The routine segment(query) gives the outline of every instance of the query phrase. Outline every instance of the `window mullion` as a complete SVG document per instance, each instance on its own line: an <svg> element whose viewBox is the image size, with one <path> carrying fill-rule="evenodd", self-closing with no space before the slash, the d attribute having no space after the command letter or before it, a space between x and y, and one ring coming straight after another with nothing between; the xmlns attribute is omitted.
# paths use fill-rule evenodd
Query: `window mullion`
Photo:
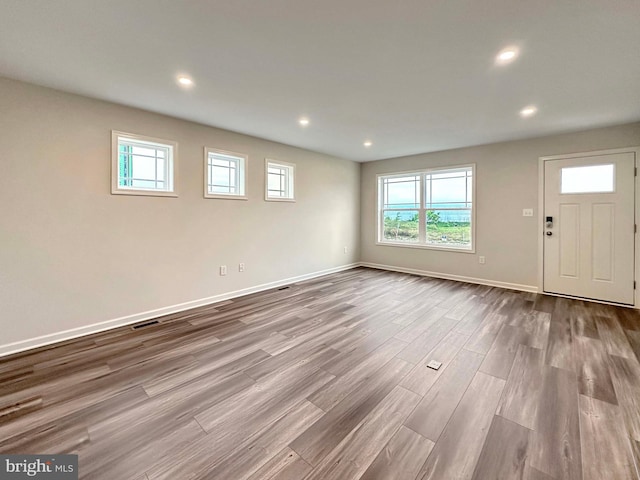
<svg viewBox="0 0 640 480"><path fill-rule="evenodd" d="M127 178L128 180L124 183L129 186L133 186L133 147L129 145L130 146L127 146Z"/></svg>
<svg viewBox="0 0 640 480"><path fill-rule="evenodd" d="M239 180L240 174L240 168L241 168L238 161L233 162L235 167L234 172L235 170L235 182L234 193L239 195L243 193L242 192L240 186L240 178Z"/></svg>
<svg viewBox="0 0 640 480"><path fill-rule="evenodd" d="M419 233L419 244L426 244L426 221L425 198L426 194L425 190L426 186L425 178L425 174L421 174L419 177L420 185L420 198L419 219L418 223Z"/></svg>
<svg viewBox="0 0 640 480"><path fill-rule="evenodd" d="M158 149L155 149L154 166L154 186L157 190L158 188Z"/></svg>

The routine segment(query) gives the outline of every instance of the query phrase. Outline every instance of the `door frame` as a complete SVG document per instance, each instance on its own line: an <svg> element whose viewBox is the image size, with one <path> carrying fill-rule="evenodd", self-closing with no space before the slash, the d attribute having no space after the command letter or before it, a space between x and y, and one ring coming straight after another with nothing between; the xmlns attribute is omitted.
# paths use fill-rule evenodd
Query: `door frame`
<svg viewBox="0 0 640 480"><path fill-rule="evenodd" d="M545 173L545 162L556 160L577 158L602 155L624 153L635 153L636 168L640 168L640 146L632 147L580 152L539 157L538 170L538 215L536 216L538 223L538 227L537 231L538 237L538 285L537 283L538 293L549 295L570 298L577 298L572 296L544 292L544 203ZM635 250L634 259L634 273L635 279L638 283L640 289L640 231L635 234L634 245ZM640 225L640 201L638 175L636 175L634 185L634 220L636 225ZM640 302L638 292L638 288L634 292L634 303L632 307L638 309L640 308ZM593 300L588 300L598 303L602 303L628 307L630 306L603 301Z"/></svg>

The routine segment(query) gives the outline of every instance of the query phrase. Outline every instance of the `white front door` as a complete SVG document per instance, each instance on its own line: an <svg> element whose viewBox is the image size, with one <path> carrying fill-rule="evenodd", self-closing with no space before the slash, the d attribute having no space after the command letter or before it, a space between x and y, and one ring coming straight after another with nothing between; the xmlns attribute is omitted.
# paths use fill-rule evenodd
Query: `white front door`
<svg viewBox="0 0 640 480"><path fill-rule="evenodd" d="M542 220L545 224L544 231L543 290L547 292L625 304L634 304L634 256L635 152L628 152L550 160L544 161L544 207Z"/></svg>

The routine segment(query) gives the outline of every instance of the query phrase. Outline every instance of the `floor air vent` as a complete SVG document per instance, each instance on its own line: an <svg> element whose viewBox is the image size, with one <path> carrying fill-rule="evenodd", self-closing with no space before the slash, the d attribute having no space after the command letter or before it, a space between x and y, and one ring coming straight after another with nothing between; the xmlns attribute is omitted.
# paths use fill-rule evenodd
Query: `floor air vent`
<svg viewBox="0 0 640 480"><path fill-rule="evenodd" d="M150 326L154 325L159 324L159 321L155 320L151 321L135 325L131 328L135 330L144 328Z"/></svg>

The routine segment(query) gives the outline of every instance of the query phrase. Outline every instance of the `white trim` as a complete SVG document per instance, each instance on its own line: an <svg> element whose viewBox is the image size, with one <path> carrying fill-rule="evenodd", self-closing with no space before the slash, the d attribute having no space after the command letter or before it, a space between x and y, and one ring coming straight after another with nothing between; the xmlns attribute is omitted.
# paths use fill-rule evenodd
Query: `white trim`
<svg viewBox="0 0 640 480"><path fill-rule="evenodd" d="M217 199L238 200L248 200L248 196L244 195L244 196L240 195L228 194L209 194L204 196L205 199Z"/></svg>
<svg viewBox="0 0 640 480"><path fill-rule="evenodd" d="M556 155L539 157L539 160L543 161L552 160L564 159L579 158L583 158L593 156L600 156L613 154L626 153L636 153L640 152L640 146L634 146L636 147L631 147L611 149L594 151L590 151Z"/></svg>
<svg viewBox="0 0 640 480"><path fill-rule="evenodd" d="M380 246L394 247L411 248L434 250L453 252L470 254L474 254L477 252L475 250L460 248L441 246L421 244L422 243L396 243L375 241L375 245Z"/></svg>
<svg viewBox="0 0 640 480"><path fill-rule="evenodd" d="M221 199L244 200L248 200L246 188L246 179L248 168L248 155L244 154L205 146L204 149L204 198L209 199ZM209 153L225 155L242 159L238 174L240 194L209 193L208 173L209 161Z"/></svg>
<svg viewBox="0 0 640 480"><path fill-rule="evenodd" d="M264 197L265 201L282 202L295 202L296 198L295 175L296 165L294 164L268 158L265 158L265 167L264 171L265 179L265 188ZM285 197L269 197L268 192L268 171L270 163L277 167L285 167L290 173L290 177L288 180L288 186L287 190L290 191L291 196Z"/></svg>
<svg viewBox="0 0 640 480"><path fill-rule="evenodd" d="M366 262L357 262L315 272L242 289L213 296L122 317L90 325L0 346L0 357L6 356L41 347L129 325L202 306L208 305L275 288L359 267L365 267L375 269L450 280L483 285L532 293L543 293L534 285L526 285L430 271ZM588 300L595 303L609 304L610 303L594 300ZM565 297L561 295L545 293L552 296ZM624 305L612 304L617 306L628 307Z"/></svg>
<svg viewBox="0 0 640 480"><path fill-rule="evenodd" d="M538 262L537 288L539 292L544 294L568 298L578 298L551 293L544 292L544 188L544 167L546 161L550 161L564 159L581 158L623 153L635 153L635 165L638 169L638 161L640 158L640 146L611 149L582 152L539 157L538 172L538 210L539 214L538 223ZM635 272L635 279L639 284L640 276L640 231L635 236L635 254L634 258ZM635 224L640 226L640 201L638 177L636 175L635 180L634 203L635 201ZM640 309L640 299L637 288L634 293L634 303L631 308ZM584 299L587 301L609 304L624 307L629 305L618 304L590 299Z"/></svg>
<svg viewBox="0 0 640 480"><path fill-rule="evenodd" d="M86 326L3 345L0 345L0 357L77 338L128 325L170 314L243 296L267 290L281 286L299 282L334 273L351 269L359 266L358 262L279 280L213 296L147 311L110 320Z"/></svg>
<svg viewBox="0 0 640 480"><path fill-rule="evenodd" d="M538 220L537 218L538 227L537 231L538 235L538 253L537 257L538 263L537 285L538 291L543 292L544 290L543 286L544 282L544 267L543 269L544 261L544 192L544 168L545 166L543 157L539 158L538 173Z"/></svg>
<svg viewBox="0 0 640 480"><path fill-rule="evenodd" d="M173 197L178 197L178 142L153 137L113 130L111 132L111 194L116 195L150 196ZM121 188L118 183L119 148L118 150L119 137L131 139L143 143L147 143L151 145L158 144L163 146L170 147L170 156L167 160L169 163L169 168L168 177L165 181L170 182L171 190L165 190L142 189L128 188Z"/></svg>
<svg viewBox="0 0 640 480"><path fill-rule="evenodd" d="M502 288L527 292L534 293L538 293L538 288L533 285L525 285L471 277L422 270L388 265L365 262L360 262L360 266L383 270L405 273L436 278L451 280L462 282L484 285Z"/></svg>
<svg viewBox="0 0 640 480"><path fill-rule="evenodd" d="M571 299L584 301L586 302L595 303L614 306L622 308L636 309L634 305L612 302L601 300L583 297L574 296L550 292L539 291L540 294L561 298Z"/></svg>

